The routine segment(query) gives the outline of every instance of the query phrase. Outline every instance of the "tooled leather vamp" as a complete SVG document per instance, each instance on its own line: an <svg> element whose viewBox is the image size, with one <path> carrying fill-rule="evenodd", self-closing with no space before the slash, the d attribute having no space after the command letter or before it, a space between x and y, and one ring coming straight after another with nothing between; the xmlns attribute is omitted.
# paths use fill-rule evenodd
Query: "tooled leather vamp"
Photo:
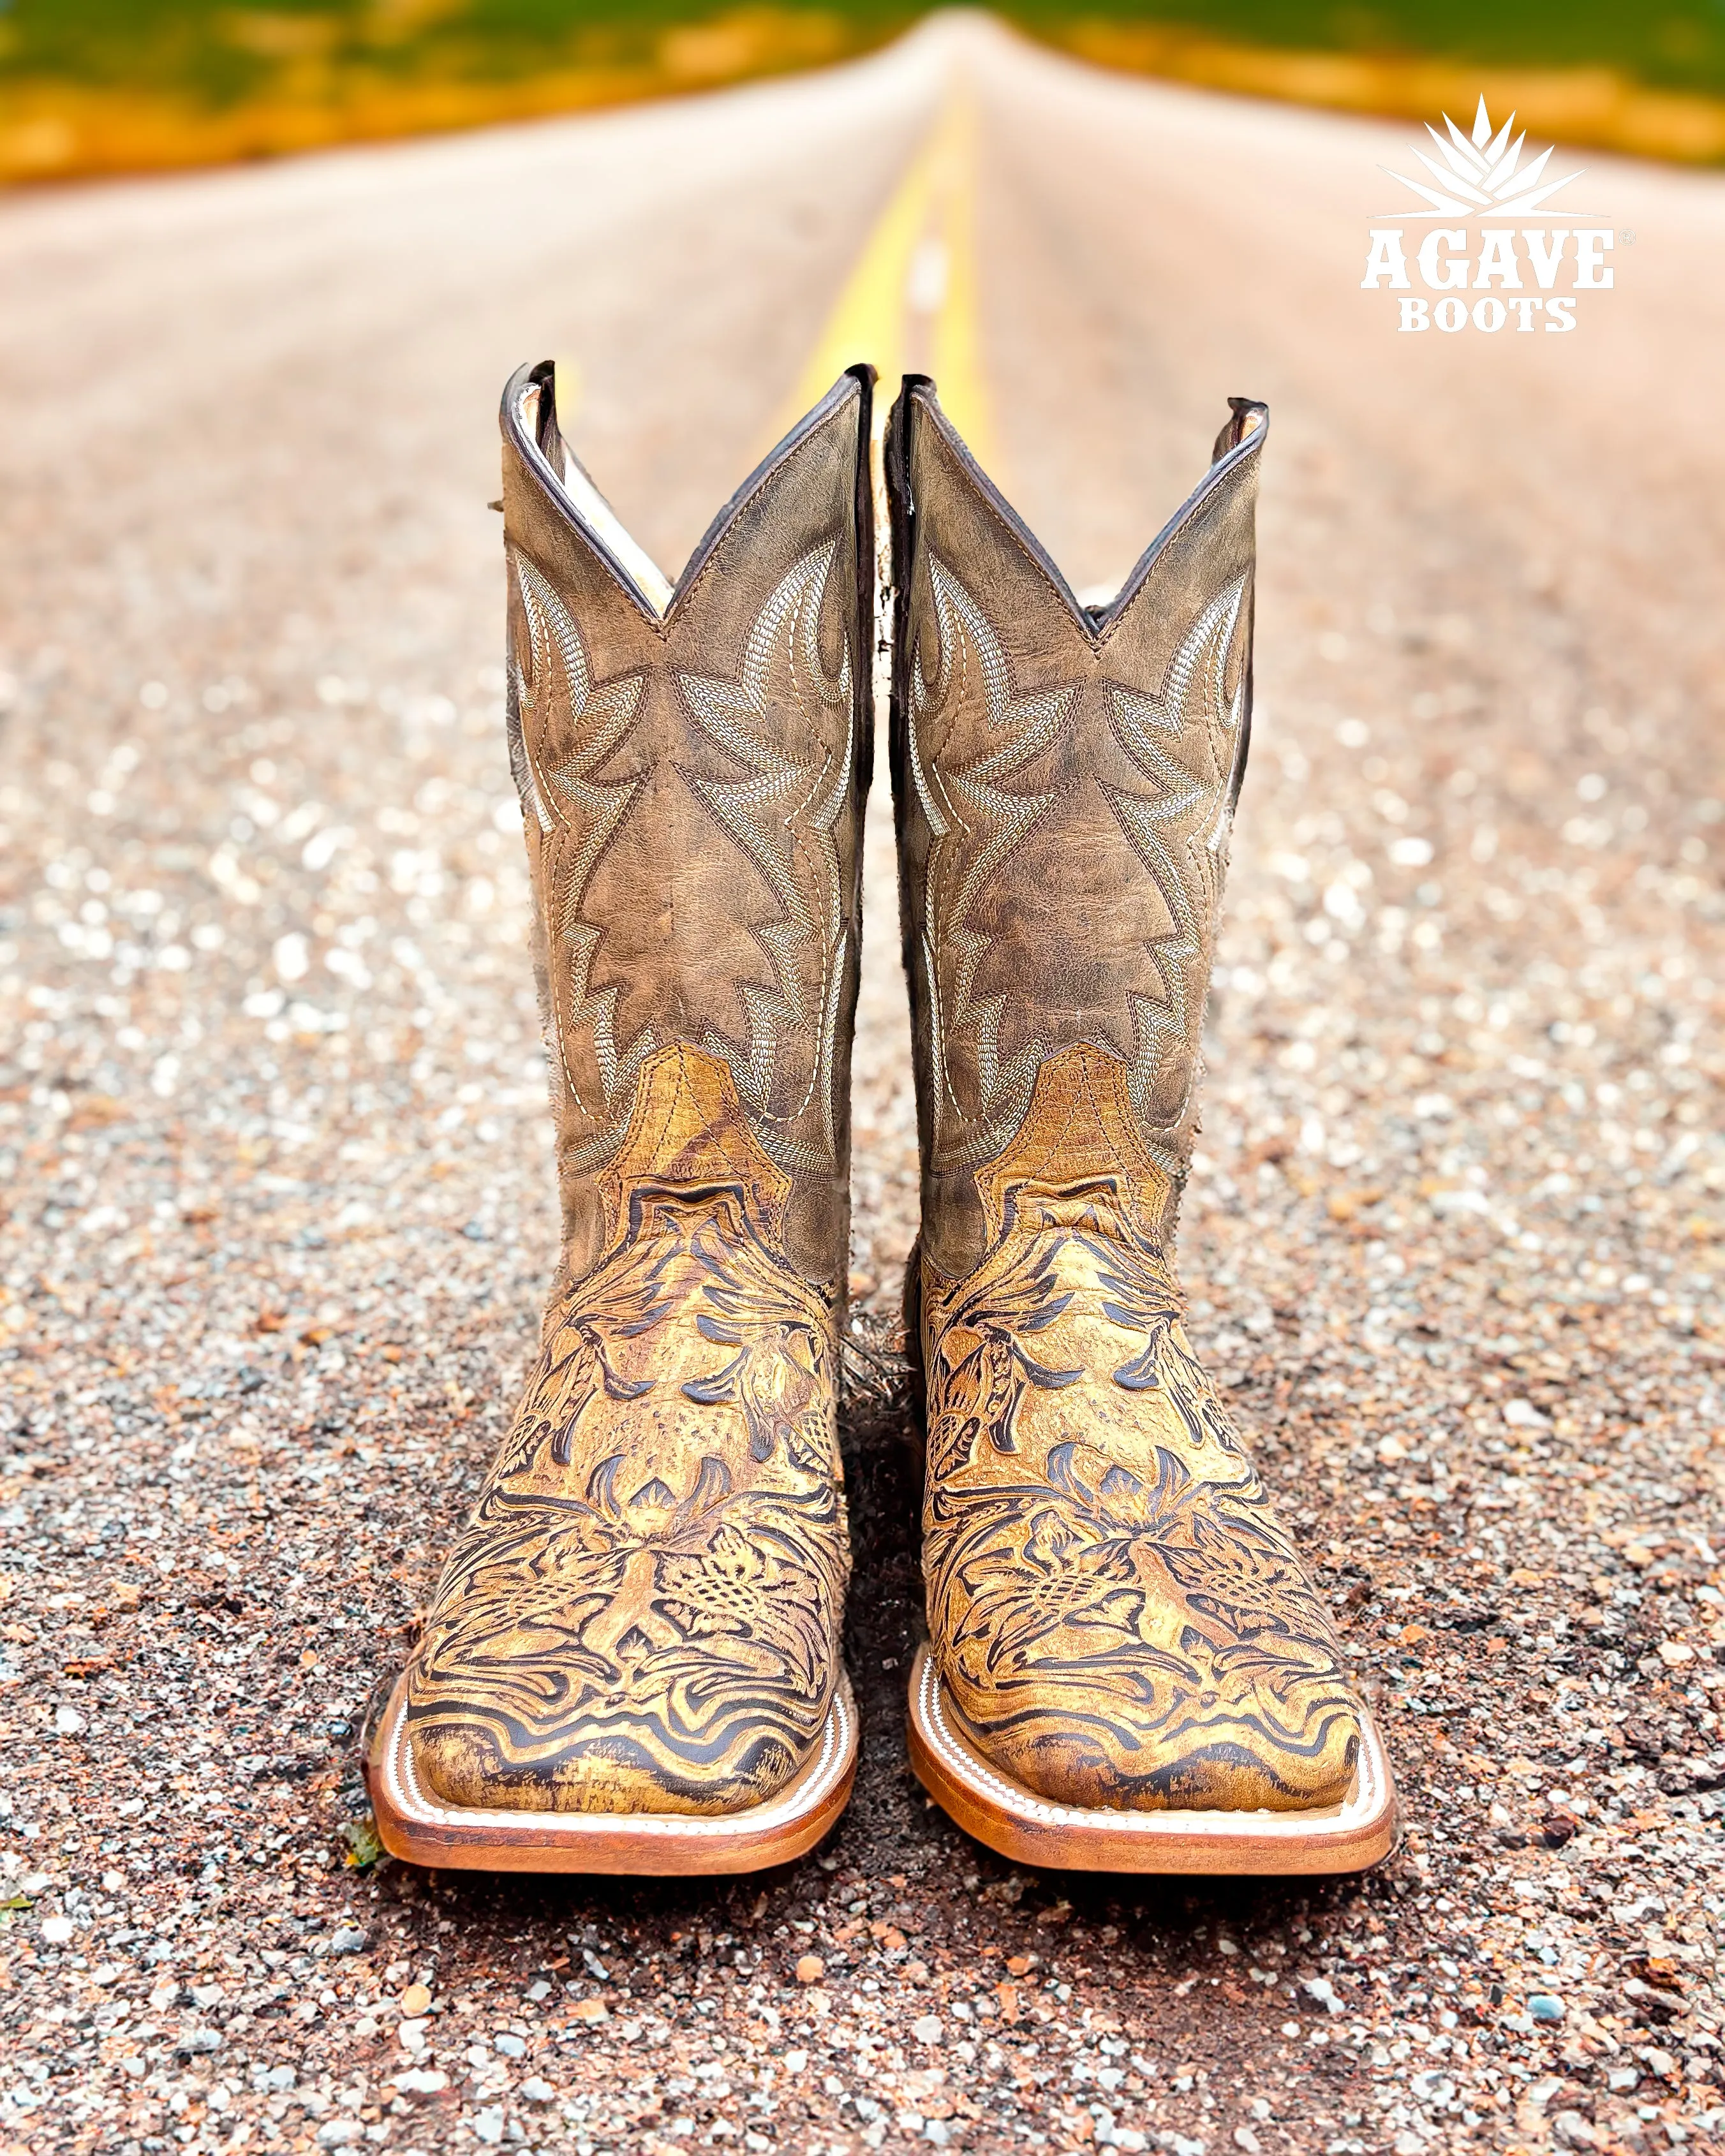
<svg viewBox="0 0 1725 2156"><path fill-rule="evenodd" d="M786 1180L749 1143L732 1101L727 1158L702 1145L703 1175L640 1173L628 1157L619 1176L628 1223L623 1239L594 1272L555 1305L512 1430L449 1563L414 1670L408 1711L420 1772L447 1802L536 1810L717 1811L762 1800L791 1778L819 1738L830 1707L849 1559L835 1425L836 1336L832 1301L789 1269L776 1240ZM646 1075L643 1121L696 1065L704 1125L723 1120L730 1074L712 1060L670 1050Z"/></svg>
<svg viewBox="0 0 1725 2156"><path fill-rule="evenodd" d="M961 1283L922 1270L929 1428L924 1558L930 1634L949 1700L979 1750L1021 1784L1051 1800L1080 1805L1300 1808L1338 1800L1352 1776L1358 1727L1327 1614L1183 1328L1181 1296L1168 1265L1142 1231L1133 1185L1143 1165L1108 1157L1126 1129L1123 1070L1081 1049L1049 1065L1019 1147L991 1178L999 1229L983 1263ZM1033 1148L1065 1164L1062 1179L1019 1173Z"/></svg>

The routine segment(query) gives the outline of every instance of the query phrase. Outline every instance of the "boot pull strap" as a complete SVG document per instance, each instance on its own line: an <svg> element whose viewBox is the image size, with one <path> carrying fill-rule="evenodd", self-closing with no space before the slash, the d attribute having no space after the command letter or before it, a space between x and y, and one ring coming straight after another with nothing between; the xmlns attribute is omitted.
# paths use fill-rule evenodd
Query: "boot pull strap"
<svg viewBox="0 0 1725 2156"><path fill-rule="evenodd" d="M1232 396L1228 400L1232 415L1218 435L1213 449L1212 464L1222 459L1252 434L1267 424L1268 407L1262 401Z"/></svg>

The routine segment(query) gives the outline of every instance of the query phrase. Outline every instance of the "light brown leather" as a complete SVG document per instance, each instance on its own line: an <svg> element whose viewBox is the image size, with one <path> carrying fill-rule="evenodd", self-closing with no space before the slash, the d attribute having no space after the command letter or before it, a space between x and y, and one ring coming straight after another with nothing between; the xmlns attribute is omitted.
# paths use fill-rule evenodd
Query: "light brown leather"
<svg viewBox="0 0 1725 2156"><path fill-rule="evenodd" d="M820 1738L833 1703L849 1558L836 1430L838 1348L848 1237L849 1061L858 971L860 824L870 763L872 584L867 370L848 375L742 489L698 550L661 619L567 488L547 368L512 381L504 406L511 747L527 825L565 1234L541 1350L509 1435L443 1575L409 1677L407 1712L418 1773L445 1803L515 1810L701 1813L757 1804L793 1778Z"/></svg>
<svg viewBox="0 0 1725 2156"><path fill-rule="evenodd" d="M1254 496L1265 410L1238 400L1209 473L1106 609L1086 612L968 454L925 382L911 380L896 409L889 441L898 588L892 752L923 1165L922 1253L911 1289L927 1399L924 1564L932 1647L950 1704L980 1752L1029 1790L1076 1806L1302 1807L1335 1802L1351 1779L1359 1727L1327 1616L1183 1330L1171 1243L1196 1123L1200 1035L1231 819L1249 733Z"/></svg>

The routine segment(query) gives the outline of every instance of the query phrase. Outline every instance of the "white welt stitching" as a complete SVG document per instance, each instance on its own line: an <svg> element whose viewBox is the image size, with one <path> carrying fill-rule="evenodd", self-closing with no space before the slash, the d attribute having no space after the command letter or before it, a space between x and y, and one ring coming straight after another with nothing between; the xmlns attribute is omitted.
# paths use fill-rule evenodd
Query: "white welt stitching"
<svg viewBox="0 0 1725 2156"><path fill-rule="evenodd" d="M425 1793L417 1775L403 1713L398 1707L385 1738L383 1762L387 1788L398 1809L415 1823L495 1833L501 1825L563 1840L604 1839L623 1835L721 1840L739 1831L768 1830L803 1817L829 1793L847 1766L854 1740L854 1712L846 1691L837 1692L823 1732L818 1764L811 1779L788 1797L782 1794L757 1806L721 1815L510 1812L441 1805Z"/></svg>
<svg viewBox="0 0 1725 2156"><path fill-rule="evenodd" d="M1382 1808L1383 1791L1378 1744L1369 1725L1363 1726L1354 1791L1343 1805L1292 1812L1199 1810L1141 1812L1063 1806L1044 1800L996 1773L956 1737L947 1719L944 1698L932 1658L924 1657L919 1676L918 1712L932 1747L956 1778L972 1789L982 1788L1016 1817L1072 1830L1105 1830L1153 1838L1190 1835L1240 1839L1243 1831L1271 1840L1316 1837L1322 1841L1344 1838L1366 1823Z"/></svg>

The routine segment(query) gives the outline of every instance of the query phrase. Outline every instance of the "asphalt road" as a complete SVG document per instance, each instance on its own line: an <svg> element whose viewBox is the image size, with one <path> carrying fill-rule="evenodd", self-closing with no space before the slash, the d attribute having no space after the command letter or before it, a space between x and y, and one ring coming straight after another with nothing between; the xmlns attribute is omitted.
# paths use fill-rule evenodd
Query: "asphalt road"
<svg viewBox="0 0 1725 2156"><path fill-rule="evenodd" d="M1725 335L1725 179L1594 159L1574 194L1618 240L1574 330L1398 331L1396 294L1358 286L1411 132L1091 75L961 22L852 70L650 110L191 178L14 196L0 207L0 1378L6 1421L0 1607L7 1743L0 2115L19 2149L773 2149L1167 2148L1180 2152L1709 2148L1725 2137L1719 1984L1721 1250L1722 466L1710 393ZM353 1741L373 1681L398 1662L454 1523L506 1421L553 1257L554 1217L517 822L501 737L495 399L521 359L558 355L581 453L649 550L679 564L842 326L866 321L884 363L939 364L1006 485L1079 588L1118 578L1201 471L1230 392L1267 398L1256 726L1212 1014L1208 1122L1182 1245L1194 1327L1332 1599L1398 1767L1409 1832L1366 1880L1217 1887L1015 1874L929 1810L903 1768L901 1691L915 1614L914 1497L891 1378L860 1383L848 1433L859 1566L850 1646L866 1740L853 1810L818 1861L731 1887L508 1881L371 1866ZM884 793L874 818L856 1106L858 1326L889 1372L899 1270L915 1224L914 1144Z"/></svg>

